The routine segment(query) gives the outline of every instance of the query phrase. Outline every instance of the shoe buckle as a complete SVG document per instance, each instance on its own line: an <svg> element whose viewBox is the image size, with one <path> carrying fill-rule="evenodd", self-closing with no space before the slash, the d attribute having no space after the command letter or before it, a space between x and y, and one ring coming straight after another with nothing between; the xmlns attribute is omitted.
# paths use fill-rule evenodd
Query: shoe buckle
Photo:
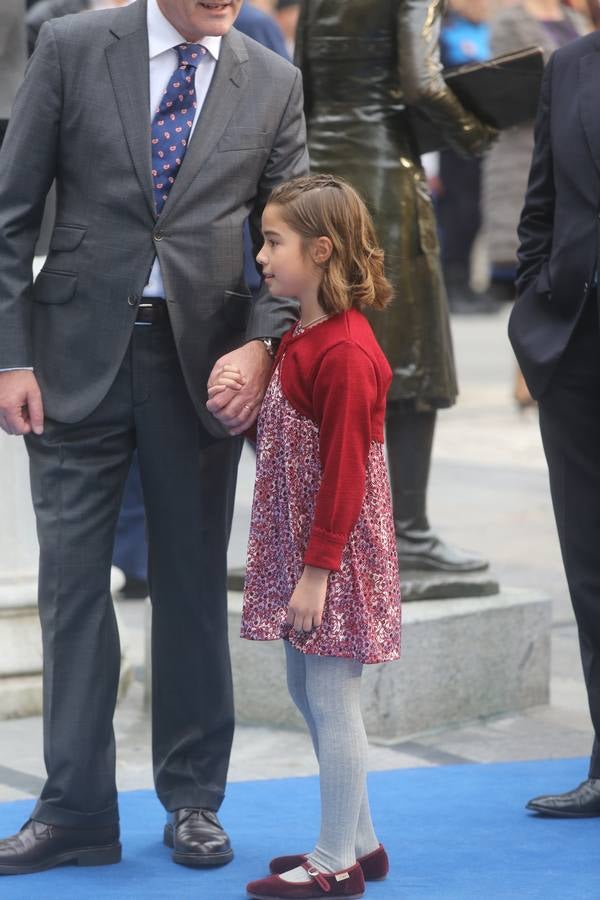
<svg viewBox="0 0 600 900"><path fill-rule="evenodd" d="M331 887L325 876L314 867L307 863L303 865L303 866L309 875L314 881L318 883L322 890L326 893L330 892Z"/></svg>

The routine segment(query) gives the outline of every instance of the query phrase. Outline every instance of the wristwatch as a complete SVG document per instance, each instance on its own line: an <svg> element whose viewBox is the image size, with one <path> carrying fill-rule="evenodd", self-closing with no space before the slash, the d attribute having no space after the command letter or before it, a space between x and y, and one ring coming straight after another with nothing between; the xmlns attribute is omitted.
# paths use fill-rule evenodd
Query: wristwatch
<svg viewBox="0 0 600 900"><path fill-rule="evenodd" d="M264 345L269 355L273 358L275 357L279 343L279 339L275 339L270 337L262 337L258 339L264 344Z"/></svg>

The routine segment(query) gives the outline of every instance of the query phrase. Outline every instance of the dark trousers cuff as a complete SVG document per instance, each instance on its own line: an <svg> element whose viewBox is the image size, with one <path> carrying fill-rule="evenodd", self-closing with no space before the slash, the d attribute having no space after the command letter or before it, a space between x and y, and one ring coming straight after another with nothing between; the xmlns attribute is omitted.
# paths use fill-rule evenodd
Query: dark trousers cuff
<svg viewBox="0 0 600 900"><path fill-rule="evenodd" d="M173 812L178 809L185 808L201 808L217 812L223 801L225 793L208 790L202 790L196 789L192 792L182 789L173 790L161 795L159 799L168 812Z"/></svg>
<svg viewBox="0 0 600 900"><path fill-rule="evenodd" d="M118 805L116 804L101 811L90 813L62 808L42 800L38 800L31 816L35 820L50 825L78 828L90 828L117 825L119 821Z"/></svg>

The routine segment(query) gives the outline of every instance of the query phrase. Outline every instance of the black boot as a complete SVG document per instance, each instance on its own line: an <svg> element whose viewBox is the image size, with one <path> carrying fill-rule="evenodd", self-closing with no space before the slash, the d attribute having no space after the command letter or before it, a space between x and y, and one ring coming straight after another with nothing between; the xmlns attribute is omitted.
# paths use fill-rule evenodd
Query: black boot
<svg viewBox="0 0 600 900"><path fill-rule="evenodd" d="M400 404L388 403L386 419L386 437L398 555L401 569L433 570L460 573L478 571L487 568L489 564L486 560L445 543L430 527L426 512L427 487L436 417L436 412L417 412Z"/></svg>

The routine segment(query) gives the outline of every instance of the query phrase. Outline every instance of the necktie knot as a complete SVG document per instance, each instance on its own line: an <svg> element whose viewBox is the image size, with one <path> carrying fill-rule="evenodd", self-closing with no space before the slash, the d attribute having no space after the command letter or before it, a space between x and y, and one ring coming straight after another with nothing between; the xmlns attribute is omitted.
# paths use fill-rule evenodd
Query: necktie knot
<svg viewBox="0 0 600 900"><path fill-rule="evenodd" d="M178 54L179 62L179 67L192 67L196 68L202 57L206 52L206 48L199 44L184 43L179 45L175 48Z"/></svg>

